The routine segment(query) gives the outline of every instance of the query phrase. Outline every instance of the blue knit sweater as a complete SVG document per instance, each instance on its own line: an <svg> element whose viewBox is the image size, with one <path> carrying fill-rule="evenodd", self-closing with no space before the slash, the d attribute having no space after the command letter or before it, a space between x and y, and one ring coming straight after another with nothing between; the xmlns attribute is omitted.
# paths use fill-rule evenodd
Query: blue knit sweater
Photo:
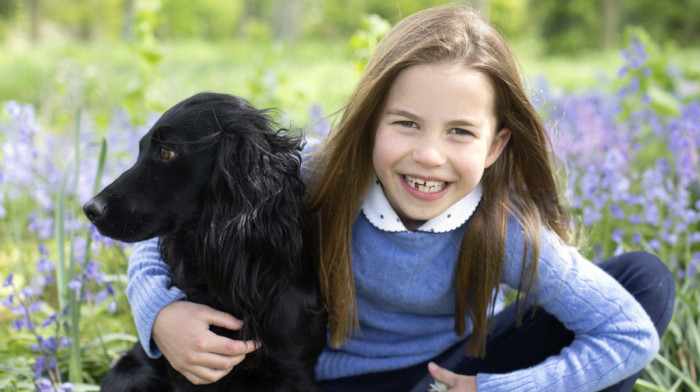
<svg viewBox="0 0 700 392"><path fill-rule="evenodd" d="M458 248L467 223L437 223L437 229L409 232L397 225L392 211L379 212L366 202L352 229L352 257L361 329L338 349L326 348L320 356L316 371L319 380L401 368L431 359L460 340L454 331L454 270ZM506 374L477 374L478 391L558 391L567 392L599 390L640 370L653 359L659 344L657 333L642 307L610 276L580 255L574 248L563 245L555 234L543 229L541 233L541 254L538 266L537 304L560 320L575 336L573 343L559 354L536 366ZM128 294L141 341L151 356L161 355L150 336L154 318L163 306L184 296L176 287L169 287L168 269L158 256L157 241L151 240L135 245L130 258ZM520 280L524 237L518 224L512 219L508 225L503 284L517 288ZM452 215L448 211L437 218L449 221ZM390 226L382 223L394 219ZM424 228L435 222L428 221Z"/></svg>

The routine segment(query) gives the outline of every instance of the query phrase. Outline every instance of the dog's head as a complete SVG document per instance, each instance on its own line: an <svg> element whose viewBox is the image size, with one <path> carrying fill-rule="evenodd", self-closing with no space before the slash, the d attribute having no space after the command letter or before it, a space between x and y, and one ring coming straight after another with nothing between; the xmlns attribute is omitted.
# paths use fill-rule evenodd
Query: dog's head
<svg viewBox="0 0 700 392"><path fill-rule="evenodd" d="M271 163L276 152L268 139L279 136L270 127L271 123L265 112L253 108L242 99L227 94L200 93L179 103L164 113L139 143L139 155L135 164L83 206L84 212L102 234L126 242L135 242L158 236L167 236L182 230L195 230L204 212L205 201L231 203L244 208L265 202L268 194L278 192L281 186L275 179L284 174L297 174L298 151L286 152L283 168Z"/></svg>

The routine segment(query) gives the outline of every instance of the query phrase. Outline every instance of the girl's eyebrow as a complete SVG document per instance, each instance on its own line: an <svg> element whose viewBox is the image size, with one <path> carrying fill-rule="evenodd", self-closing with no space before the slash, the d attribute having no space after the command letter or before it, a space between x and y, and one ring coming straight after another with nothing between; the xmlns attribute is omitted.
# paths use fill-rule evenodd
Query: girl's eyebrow
<svg viewBox="0 0 700 392"><path fill-rule="evenodd" d="M447 124L448 126L479 128L481 127L481 122L473 119L465 118L460 118L449 121ZM422 118L414 113L400 108L388 108L385 113L387 115L391 115L421 120Z"/></svg>
<svg viewBox="0 0 700 392"><path fill-rule="evenodd" d="M404 117L415 118L420 118L417 115L409 111L403 109L397 108L390 108L386 110L385 114L388 115L392 115Z"/></svg>

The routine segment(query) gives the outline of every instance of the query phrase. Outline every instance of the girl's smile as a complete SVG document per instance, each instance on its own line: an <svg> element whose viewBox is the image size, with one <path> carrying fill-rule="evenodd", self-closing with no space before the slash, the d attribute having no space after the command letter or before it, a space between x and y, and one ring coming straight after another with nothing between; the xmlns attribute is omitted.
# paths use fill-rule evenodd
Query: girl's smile
<svg viewBox="0 0 700 392"><path fill-rule="evenodd" d="M413 65L400 73L390 88L379 118L373 153L373 165L388 200L408 229L412 231L426 221L438 215L471 192L481 180L484 170L496 160L509 139L510 131L504 128L496 132L497 122L494 112L494 92L490 79L484 74L474 69L451 63Z"/></svg>
<svg viewBox="0 0 700 392"><path fill-rule="evenodd" d="M416 198L428 201L438 199L447 192L447 189L451 183L437 180L428 180L406 175L404 177L404 183L406 190Z"/></svg>

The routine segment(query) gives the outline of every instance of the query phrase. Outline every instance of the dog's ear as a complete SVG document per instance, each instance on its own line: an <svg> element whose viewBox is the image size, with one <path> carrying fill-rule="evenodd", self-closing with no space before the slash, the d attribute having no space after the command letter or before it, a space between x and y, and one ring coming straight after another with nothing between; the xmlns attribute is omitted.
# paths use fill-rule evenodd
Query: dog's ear
<svg viewBox="0 0 700 392"><path fill-rule="evenodd" d="M222 294L219 299L235 298L235 304L224 304L230 310L256 306L261 301L260 294L269 290L288 279L284 274L296 273L301 256L303 243L304 207L303 203L304 187L299 175L301 137L295 137L286 132L273 130L272 123L264 112L256 112L254 117L226 124L221 139L211 181L204 198L204 212L200 220L200 232L203 236L204 247L201 253L206 276L214 291Z"/></svg>

